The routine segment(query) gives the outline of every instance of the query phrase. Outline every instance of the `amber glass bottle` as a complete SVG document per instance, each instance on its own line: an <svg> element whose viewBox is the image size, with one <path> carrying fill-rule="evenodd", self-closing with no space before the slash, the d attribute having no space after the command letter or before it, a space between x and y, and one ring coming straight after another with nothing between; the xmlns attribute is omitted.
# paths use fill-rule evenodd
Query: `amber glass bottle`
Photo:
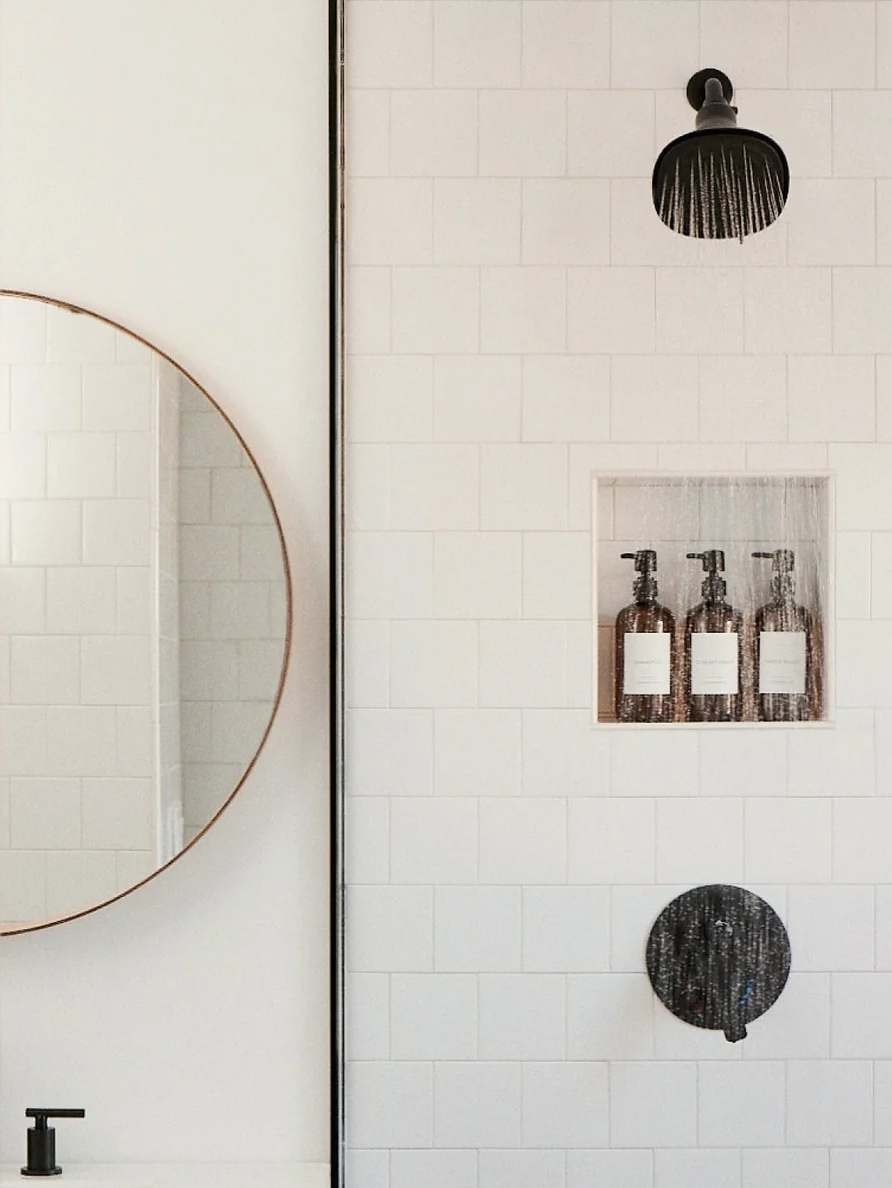
<svg viewBox="0 0 892 1188"><path fill-rule="evenodd" d="M817 686L820 659L817 653L816 634L811 613L794 600L794 552L785 548L770 552L753 552L753 558L772 560L771 600L756 611L752 638L756 714L760 721L810 721L820 716Z"/></svg>
<svg viewBox="0 0 892 1188"><path fill-rule="evenodd" d="M633 583L634 600L617 615L615 642L615 700L617 720L623 722L672 722L675 715L675 666L672 655L674 619L670 611L657 602L656 551L640 550L634 553L622 553L621 558L633 560L638 576Z"/></svg>
<svg viewBox="0 0 892 1188"><path fill-rule="evenodd" d="M719 549L687 554L688 559L701 559L706 576L702 584L702 601L688 612L685 622L684 649L684 676L685 716L688 721L715 721L728 722L741 720L743 705L742 675L743 643L742 616L725 600L726 584L720 574L724 569L724 552Z"/></svg>

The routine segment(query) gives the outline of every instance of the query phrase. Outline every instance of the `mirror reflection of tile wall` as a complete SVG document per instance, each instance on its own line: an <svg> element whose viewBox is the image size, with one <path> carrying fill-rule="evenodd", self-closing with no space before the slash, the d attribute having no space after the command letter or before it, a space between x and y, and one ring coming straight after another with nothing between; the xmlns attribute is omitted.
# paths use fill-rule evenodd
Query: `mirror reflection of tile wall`
<svg viewBox="0 0 892 1188"><path fill-rule="evenodd" d="M237 436L213 404L177 368L109 325L37 302L0 298L0 853L0 925L39 921L83 909L127 889L175 855L204 828L238 785L267 728L281 672L287 596L278 532L262 482Z"/></svg>
<svg viewBox="0 0 892 1188"><path fill-rule="evenodd" d="M178 465L179 538L178 549L180 646L178 679L180 692L182 787L185 839L189 842L232 793L257 748L269 720L282 662L282 645L286 620L286 592L279 539L266 495L247 454L223 418L189 382L181 380Z"/></svg>
<svg viewBox="0 0 892 1188"><path fill-rule="evenodd" d="M152 808L153 746L152 532L152 365L148 351L112 327L34 302L0 301L0 523L5 527L0 544L0 730L5 772L0 787L0 921L41 918L68 910L72 902L92 903L114 894L154 867L155 823Z"/></svg>

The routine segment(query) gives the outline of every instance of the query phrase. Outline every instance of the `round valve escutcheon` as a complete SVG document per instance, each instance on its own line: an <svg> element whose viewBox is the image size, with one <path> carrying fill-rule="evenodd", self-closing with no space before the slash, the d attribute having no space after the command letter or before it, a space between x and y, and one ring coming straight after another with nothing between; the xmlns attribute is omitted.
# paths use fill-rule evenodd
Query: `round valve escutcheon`
<svg viewBox="0 0 892 1188"><path fill-rule="evenodd" d="M723 1031L727 1041L735 1042L746 1037L746 1025L766 1012L780 996L789 976L791 960L790 941L785 927L771 906L754 893L733 885L718 884L697 887L678 896L663 909L650 931L646 953L647 971L655 993L668 1010L682 1020L697 1027Z"/></svg>

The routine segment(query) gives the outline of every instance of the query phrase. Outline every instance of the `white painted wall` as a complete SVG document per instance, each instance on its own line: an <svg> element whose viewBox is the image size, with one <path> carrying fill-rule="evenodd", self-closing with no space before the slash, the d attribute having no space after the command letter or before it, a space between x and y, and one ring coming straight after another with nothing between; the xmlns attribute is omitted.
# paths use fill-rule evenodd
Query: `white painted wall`
<svg viewBox="0 0 892 1188"><path fill-rule="evenodd" d="M890 562L892 558L892 3L821 0L355 0L347 4L349 348L348 559L348 960L350 1188L591 1188L847 1188L892 1182L892 845ZM823 470L838 472L837 719L833 730L614 730L591 727L591 472L608 470ZM655 1003L642 966L647 932L659 909L682 888L719 879L761 890L789 923L794 957L789 989L740 1046L687 1027ZM793 174L789 204L777 226L744 244L697 244L665 230L651 208L651 173L658 150L694 124L683 90L690 74L708 64L727 70L736 85L741 120L778 138Z"/></svg>
<svg viewBox="0 0 892 1188"><path fill-rule="evenodd" d="M59 1125L62 1160L325 1160L328 1152L327 1043L327 198L327 15L321 0L153 0L152 5L118 0L0 0L0 284L71 300L118 320L171 354L219 399L257 454L281 513L293 561L296 599L294 667L271 741L242 794L211 834L169 872L123 902L84 920L0 943L0 1161L19 1162L24 1154L24 1107L43 1103L85 1106L87 1120Z"/></svg>

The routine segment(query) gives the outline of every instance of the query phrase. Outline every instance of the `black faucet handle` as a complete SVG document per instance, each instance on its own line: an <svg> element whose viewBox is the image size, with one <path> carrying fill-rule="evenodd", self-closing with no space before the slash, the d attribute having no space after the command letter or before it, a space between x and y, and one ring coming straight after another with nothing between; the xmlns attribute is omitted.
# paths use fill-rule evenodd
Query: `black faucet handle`
<svg viewBox="0 0 892 1188"><path fill-rule="evenodd" d="M27 1129L27 1165L21 1169L22 1175L31 1177L55 1175L61 1174L62 1168L56 1164L55 1153L55 1130L46 1123L49 1118L85 1118L85 1110L81 1108L48 1108L30 1107L25 1109L25 1117L34 1119L34 1126Z"/></svg>
<svg viewBox="0 0 892 1188"><path fill-rule="evenodd" d="M81 1108L42 1108L30 1107L25 1109L25 1116L29 1118L41 1119L45 1120L50 1117L57 1118L85 1118L85 1110Z"/></svg>

